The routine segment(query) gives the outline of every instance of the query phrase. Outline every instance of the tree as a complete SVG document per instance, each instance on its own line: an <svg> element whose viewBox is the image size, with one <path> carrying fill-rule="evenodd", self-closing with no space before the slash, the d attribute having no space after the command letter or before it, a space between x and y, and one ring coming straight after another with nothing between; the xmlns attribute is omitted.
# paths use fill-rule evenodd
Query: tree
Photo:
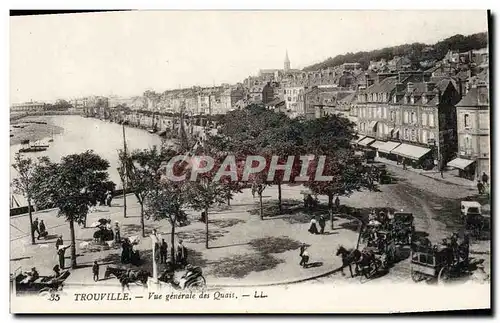
<svg viewBox="0 0 500 323"><path fill-rule="evenodd" d="M128 186L133 192L137 199L140 206L140 216L142 236L145 237L144 210L144 204L148 195L154 188L154 182L156 177L159 176L158 170L159 171L163 161L161 152L155 147L149 149L132 151L129 155L122 150L119 151L120 170L122 174L125 173Z"/></svg>
<svg viewBox="0 0 500 323"><path fill-rule="evenodd" d="M145 204L145 213L147 217L157 221L167 218L171 226L171 252L173 263L176 263L175 254L175 232L178 219L186 217L185 211L182 209L187 206L189 200L188 187L185 182L176 182L163 178L157 178L154 183L154 188L149 194Z"/></svg>
<svg viewBox="0 0 500 323"><path fill-rule="evenodd" d="M89 210L89 205L95 200L96 192L104 187L109 183L107 170L110 163L91 151L87 151L83 153L68 155L62 158L60 163L53 163L47 158L43 159L35 171L35 184L33 197L37 204L42 205L51 205L59 209L58 216L64 216L69 224L71 239L71 264L72 268L77 268L76 249L76 243L74 223L81 224L85 222L87 214Z"/></svg>
<svg viewBox="0 0 500 323"><path fill-rule="evenodd" d="M32 207L33 189L36 184L34 181L38 179L33 175L38 164L30 158L24 158L20 153L16 153L15 158L15 163L11 166L17 171L18 175L13 181L12 184L14 188L14 192L22 195L27 199L28 205L28 211L30 224L30 228L32 244L35 245L35 239L33 227L32 211Z"/></svg>

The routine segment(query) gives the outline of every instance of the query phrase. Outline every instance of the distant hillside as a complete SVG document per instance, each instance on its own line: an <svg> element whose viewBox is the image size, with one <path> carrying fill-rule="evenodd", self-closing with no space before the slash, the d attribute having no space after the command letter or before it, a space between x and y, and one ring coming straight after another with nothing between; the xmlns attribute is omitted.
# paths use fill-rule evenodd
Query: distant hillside
<svg viewBox="0 0 500 323"><path fill-rule="evenodd" d="M433 45L428 45L421 43L406 44L367 52L348 53L344 55L338 55L322 62L305 67L303 71L311 71L323 69L340 65L344 63L359 62L365 70L369 65L370 61L378 61L381 59L391 60L394 56L406 56L412 61L412 65L418 68L418 63L422 60L431 60L433 59L440 60L445 56L449 49L463 52L487 47L488 39L487 32L465 36L458 34L443 40ZM423 51L428 47L433 47L434 51Z"/></svg>

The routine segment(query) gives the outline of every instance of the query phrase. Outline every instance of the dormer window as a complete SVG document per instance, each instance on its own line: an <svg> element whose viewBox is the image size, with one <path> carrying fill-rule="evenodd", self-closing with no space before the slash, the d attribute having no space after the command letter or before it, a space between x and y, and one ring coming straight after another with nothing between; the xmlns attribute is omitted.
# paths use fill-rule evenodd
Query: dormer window
<svg viewBox="0 0 500 323"><path fill-rule="evenodd" d="M422 97L422 103L425 104L427 103L427 98L424 94Z"/></svg>
<svg viewBox="0 0 500 323"><path fill-rule="evenodd" d="M411 104L414 104L415 103L415 99L414 96L411 96L410 101Z"/></svg>
<svg viewBox="0 0 500 323"><path fill-rule="evenodd" d="M397 98L395 94L393 98L393 103L397 103Z"/></svg>

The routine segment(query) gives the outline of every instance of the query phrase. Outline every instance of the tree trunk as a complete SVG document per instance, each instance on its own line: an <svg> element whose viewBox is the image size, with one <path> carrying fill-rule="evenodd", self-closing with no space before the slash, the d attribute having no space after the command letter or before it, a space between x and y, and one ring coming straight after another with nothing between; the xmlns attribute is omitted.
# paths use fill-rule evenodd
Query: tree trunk
<svg viewBox="0 0 500 323"><path fill-rule="evenodd" d="M140 208L141 224L142 236L145 237L146 237L145 232L144 215L144 203L142 202L140 202Z"/></svg>
<svg viewBox="0 0 500 323"><path fill-rule="evenodd" d="M230 204L231 198L229 194L227 197L227 205L230 206Z"/></svg>
<svg viewBox="0 0 500 323"><path fill-rule="evenodd" d="M29 197L28 200L28 209L30 224L30 229L31 235L32 245L35 245L36 244L35 239L35 234L33 228L32 210L32 207L31 202Z"/></svg>
<svg viewBox="0 0 500 323"><path fill-rule="evenodd" d="M209 249L209 235L208 218L208 208L205 208L205 225L206 233L205 231L206 239L206 249Z"/></svg>
<svg viewBox="0 0 500 323"><path fill-rule="evenodd" d="M331 228L333 231L334 227L333 206L333 194L329 194L328 197L328 207L330 214Z"/></svg>
<svg viewBox="0 0 500 323"><path fill-rule="evenodd" d="M69 222L70 227L71 247L70 246L71 252L71 267L72 269L76 269L77 268L76 249L76 241L75 234L74 221L71 219Z"/></svg>
<svg viewBox="0 0 500 323"><path fill-rule="evenodd" d="M278 181L278 202L279 214L282 214L282 192L281 181Z"/></svg>
<svg viewBox="0 0 500 323"><path fill-rule="evenodd" d="M172 263L175 267L176 263L175 246L175 221L170 221L171 227L171 249L170 247Z"/></svg>
<svg viewBox="0 0 500 323"><path fill-rule="evenodd" d="M260 217L262 221L264 217L263 211L263 208L262 193L259 193L260 207Z"/></svg>
<svg viewBox="0 0 500 323"><path fill-rule="evenodd" d="M359 231L357 243L356 248L357 250L359 247L359 246L362 234L363 229L363 225L361 221L359 221Z"/></svg>

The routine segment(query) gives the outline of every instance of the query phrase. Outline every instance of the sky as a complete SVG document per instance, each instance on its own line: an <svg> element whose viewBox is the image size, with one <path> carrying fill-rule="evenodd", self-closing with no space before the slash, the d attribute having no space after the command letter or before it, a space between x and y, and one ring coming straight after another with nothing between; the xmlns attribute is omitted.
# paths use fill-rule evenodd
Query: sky
<svg viewBox="0 0 500 323"><path fill-rule="evenodd" d="M10 102L43 101L49 102L60 98L69 99L91 95L114 95L125 96L140 95L146 90L163 91L176 88L240 82L250 75L256 75L259 69L283 67L283 61L287 50L293 68L301 68L339 54L416 42L431 44L456 34L469 34L487 31L487 11L219 11L135 11L14 17L10 17Z"/></svg>

